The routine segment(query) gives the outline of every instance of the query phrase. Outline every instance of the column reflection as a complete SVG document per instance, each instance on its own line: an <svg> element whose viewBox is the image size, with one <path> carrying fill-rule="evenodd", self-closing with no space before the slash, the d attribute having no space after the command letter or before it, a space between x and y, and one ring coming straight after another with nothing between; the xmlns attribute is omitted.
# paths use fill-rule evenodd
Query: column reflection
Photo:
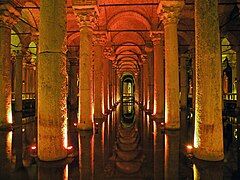
<svg viewBox="0 0 240 180"><path fill-rule="evenodd" d="M93 170L94 152L94 138L92 132L93 131L80 131L79 134L79 165L80 175L80 179L93 179Z"/></svg>
<svg viewBox="0 0 240 180"><path fill-rule="evenodd" d="M165 178L166 180L171 179L179 179L179 145L180 147L179 140L180 140L179 135L179 131L166 131L165 134L165 163L164 172Z"/></svg>

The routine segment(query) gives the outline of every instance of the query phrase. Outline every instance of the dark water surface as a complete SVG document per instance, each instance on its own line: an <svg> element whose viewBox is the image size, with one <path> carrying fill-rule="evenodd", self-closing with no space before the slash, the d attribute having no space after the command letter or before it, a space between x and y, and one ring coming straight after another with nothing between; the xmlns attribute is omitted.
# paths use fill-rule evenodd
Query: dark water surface
<svg viewBox="0 0 240 180"><path fill-rule="evenodd" d="M76 112L69 112L69 120L68 124L69 128L68 135L69 146L73 146L73 150L69 158L62 161L54 162L39 162L35 156L34 146L36 143L36 122L34 117L26 118L23 119L23 126L17 126L12 132L0 131L0 179L19 179L23 180L34 179L46 180L89 179L95 179L99 180L104 179L134 179L138 180L145 179L149 180L154 179L158 180L165 179L173 180L184 179L195 179L212 180L227 179L239 179L238 162L239 152L237 148L236 128L235 119L226 117L224 121L225 160L220 162L207 162L195 159L191 156L191 150L187 149L187 145L192 145L193 139L193 120L190 115L183 111L181 113L181 130L175 131L165 131L162 123L153 120L136 106L123 106L125 107L118 106L117 110L112 112L105 120L96 120L94 132L79 132L74 125L77 121L77 116Z"/></svg>

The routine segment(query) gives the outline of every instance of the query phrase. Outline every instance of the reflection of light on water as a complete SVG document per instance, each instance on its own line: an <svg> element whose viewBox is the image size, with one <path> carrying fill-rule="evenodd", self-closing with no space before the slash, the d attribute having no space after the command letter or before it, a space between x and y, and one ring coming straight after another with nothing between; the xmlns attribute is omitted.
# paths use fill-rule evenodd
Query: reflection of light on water
<svg viewBox="0 0 240 180"><path fill-rule="evenodd" d="M67 130L68 132L67 127L67 119L65 118L63 125L63 130L62 128L63 134L63 136L64 140L62 141L64 141L63 144L66 150L68 146L68 139Z"/></svg>
<svg viewBox="0 0 240 180"><path fill-rule="evenodd" d="M196 166L197 165L193 164L193 168L194 180L200 180L200 176Z"/></svg>
<svg viewBox="0 0 240 180"><path fill-rule="evenodd" d="M234 129L234 136L237 140L238 139L237 134L237 129L238 128Z"/></svg>
<svg viewBox="0 0 240 180"><path fill-rule="evenodd" d="M149 120L149 116L147 114L147 120L146 118L147 124L147 134L149 134L149 123L150 125Z"/></svg>
<svg viewBox="0 0 240 180"><path fill-rule="evenodd" d="M153 129L154 135L153 133L154 147L154 154L156 150L156 144L157 146L156 142L157 138L156 140L157 134L157 126L155 121L153 121Z"/></svg>
<svg viewBox="0 0 240 180"><path fill-rule="evenodd" d="M67 180L68 180L68 166L67 164L64 170L64 178L62 179Z"/></svg>
<svg viewBox="0 0 240 180"><path fill-rule="evenodd" d="M168 167L168 160L169 150L168 137L165 133L164 140L165 138L165 154L164 152L165 156L164 154L165 158L165 166L166 168L165 169L169 168Z"/></svg>
<svg viewBox="0 0 240 180"><path fill-rule="evenodd" d="M91 145L91 164L92 176L94 173L94 134L91 139L91 143L90 141Z"/></svg>
<svg viewBox="0 0 240 180"><path fill-rule="evenodd" d="M11 130L10 132L7 133L6 142L7 140L6 145L6 149L7 157L10 161L12 158L12 138L13 134Z"/></svg>
<svg viewBox="0 0 240 180"><path fill-rule="evenodd" d="M104 137L105 123L104 121L102 124L102 130L101 133L102 131L101 137L102 135L101 141L102 139L102 154L104 151L104 142L105 144Z"/></svg>

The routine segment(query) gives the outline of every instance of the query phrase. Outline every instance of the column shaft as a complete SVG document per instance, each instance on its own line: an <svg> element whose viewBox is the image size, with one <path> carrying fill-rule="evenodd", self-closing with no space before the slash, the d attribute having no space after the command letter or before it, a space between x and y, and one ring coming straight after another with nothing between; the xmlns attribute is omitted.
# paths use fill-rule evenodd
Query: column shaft
<svg viewBox="0 0 240 180"><path fill-rule="evenodd" d="M108 60L106 59L104 59L103 65L104 81L104 113L106 114L108 112L109 106L109 69Z"/></svg>
<svg viewBox="0 0 240 180"><path fill-rule="evenodd" d="M160 119L164 118L164 65L163 46L163 41L160 36L158 36L153 39L154 47L154 109L153 113L156 119Z"/></svg>
<svg viewBox="0 0 240 180"><path fill-rule="evenodd" d="M195 31L196 53L196 91L195 114L194 152L195 157L205 160L213 161L222 160L224 156L223 153L223 140L222 117L222 97L221 74L220 42L219 28L218 11L217 12L218 4L218 0L212 0L210 1L206 0L195 0Z"/></svg>
<svg viewBox="0 0 240 180"><path fill-rule="evenodd" d="M88 27L85 26L80 29L80 37L81 41L80 42L80 60L79 65L80 63L79 78L80 82L79 99L79 111L80 121L79 128L88 129L92 129L93 115L93 101L92 82L93 78L92 73L92 29Z"/></svg>
<svg viewBox="0 0 240 180"><path fill-rule="evenodd" d="M180 58L180 89L181 95L180 104L181 102L180 106L182 110L185 110L187 107L187 102L188 90L187 73L186 61L187 59L186 55L182 55Z"/></svg>
<svg viewBox="0 0 240 180"><path fill-rule="evenodd" d="M11 63L10 59L11 39L11 31L10 27L9 27L2 22L0 20L0 89L1 93L0 100L0 125L3 124L12 123L12 113L11 102L12 98L11 93L12 93L11 86Z"/></svg>
<svg viewBox="0 0 240 180"><path fill-rule="evenodd" d="M47 161L52 161L62 159L67 156L67 152L65 148L67 147L67 116L66 97L67 93L66 82L67 79L66 64L65 40L66 28L66 7L65 0L56 0L50 1L46 0L42 0L41 3L40 24L39 47L38 77L38 156L40 160Z"/></svg>
<svg viewBox="0 0 240 180"><path fill-rule="evenodd" d="M179 81L178 60L178 46L177 27L177 23L168 23L170 24L165 24L164 28L165 30L165 60L166 58L165 65L165 109L166 127L171 129L171 128L175 129L180 127L179 106Z"/></svg>
<svg viewBox="0 0 240 180"><path fill-rule="evenodd" d="M94 118L103 118L104 110L104 99L103 101L104 95L103 97L104 91L104 86L103 79L104 81L103 73L104 75L103 63L104 59L105 61L103 54L103 48L99 41L101 37L95 37L98 38L95 43L95 47L94 66Z"/></svg>

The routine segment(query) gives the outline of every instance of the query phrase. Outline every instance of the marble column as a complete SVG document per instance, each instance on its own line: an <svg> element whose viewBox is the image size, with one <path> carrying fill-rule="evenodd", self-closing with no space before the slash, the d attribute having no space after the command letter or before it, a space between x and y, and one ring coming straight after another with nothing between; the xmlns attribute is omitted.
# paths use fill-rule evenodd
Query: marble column
<svg viewBox="0 0 240 180"><path fill-rule="evenodd" d="M163 44L163 40L160 33L158 32L152 32L151 35L154 47L154 107L153 112L154 118L159 119L163 119L164 117L164 63Z"/></svg>
<svg viewBox="0 0 240 180"><path fill-rule="evenodd" d="M105 79L103 79L104 85L104 114L107 114L108 113L109 105L109 68L108 59L104 59L103 62L103 70L104 74L103 78Z"/></svg>
<svg viewBox="0 0 240 180"><path fill-rule="evenodd" d="M67 83L66 60L66 48L65 44L66 28L66 8L65 0L56 0L50 1L46 0L42 0L41 3L39 45L38 77L38 156L40 160L47 161L54 161L66 158L67 154L66 148L67 146L67 105L66 101L67 91L66 85ZM53 31L49 31L50 28Z"/></svg>
<svg viewBox="0 0 240 180"><path fill-rule="evenodd" d="M106 44L106 33L102 32L98 32L100 33L95 33L94 38L94 48L95 52L94 59L94 119L99 119L103 118L104 110L104 88L106 85L107 84L103 83L104 78L104 74L105 72L103 68L104 67L103 62L105 59L103 53L103 49Z"/></svg>
<svg viewBox="0 0 240 180"><path fill-rule="evenodd" d="M160 1L161 13L161 17L163 21L164 26L165 50L165 123L166 123L165 127L168 129L176 129L180 128L180 124L179 101L179 86L178 53L178 41L177 30L178 18L180 11L183 6L184 2L182 1Z"/></svg>
<svg viewBox="0 0 240 180"><path fill-rule="evenodd" d="M18 128L14 129L13 137L15 146L16 160L15 169L19 169L23 167L23 160L22 156L23 150L23 146L22 141L23 143L22 134L22 109L23 111L22 102L22 71L23 53L25 52L18 51L16 55L15 68L15 77L16 81L15 86L15 106L14 123Z"/></svg>
<svg viewBox="0 0 240 180"><path fill-rule="evenodd" d="M184 55L181 55L180 60L180 89L181 95L180 102L180 106L182 110L186 110L187 106L188 89L187 71L187 65L186 65L188 57L186 54L182 54Z"/></svg>
<svg viewBox="0 0 240 180"><path fill-rule="evenodd" d="M149 108L149 88L148 83L149 85L148 81L149 83L148 68L148 63L146 55L144 55L142 56L143 66L143 92L144 90L143 95L144 93L143 97L144 97L143 101L143 105L145 110Z"/></svg>
<svg viewBox="0 0 240 180"><path fill-rule="evenodd" d="M113 82L112 77L113 77L112 74L112 61L109 61L109 108L112 108L113 102L113 83L112 80Z"/></svg>
<svg viewBox="0 0 240 180"><path fill-rule="evenodd" d="M152 42L148 43L147 41L147 46L145 48L147 54L148 62L148 89L149 93L147 94L149 94L148 105L148 111L151 115L153 113L154 101L154 54L153 54L154 52L152 46Z"/></svg>
<svg viewBox="0 0 240 180"><path fill-rule="evenodd" d="M11 4L5 3L4 2L0 4L0 90L1 94L0 99L0 126L12 123L12 107L11 109L12 103L11 104L12 99L12 95L11 97L12 92L11 81L11 53L10 55L11 47L11 28L17 23L17 19L20 15L20 13L16 10L14 8Z"/></svg>
<svg viewBox="0 0 240 180"><path fill-rule="evenodd" d="M78 92L77 79L78 67L79 69L78 62L78 58L69 58L70 63L69 76L69 83L68 88L69 88L68 92L69 90L69 95L70 109L73 110L77 110L78 104L78 97L77 99Z"/></svg>
<svg viewBox="0 0 240 180"><path fill-rule="evenodd" d="M222 115L222 96L221 75L220 38L219 28L218 11L218 0L195 0L195 28L196 62L196 91L195 114L194 150L194 156L199 159L211 161L218 161L224 159L223 146L223 138Z"/></svg>
<svg viewBox="0 0 240 180"><path fill-rule="evenodd" d="M79 88L79 121L78 128L81 130L92 130L93 128L94 105L93 100L93 83L92 85L93 79L92 66L93 52L93 48L92 44L93 40L93 31L96 25L97 12L96 12L94 7L82 6L74 6L74 11L76 15L78 18L80 30L80 53L79 64L80 68L79 73L79 79L80 83Z"/></svg>

